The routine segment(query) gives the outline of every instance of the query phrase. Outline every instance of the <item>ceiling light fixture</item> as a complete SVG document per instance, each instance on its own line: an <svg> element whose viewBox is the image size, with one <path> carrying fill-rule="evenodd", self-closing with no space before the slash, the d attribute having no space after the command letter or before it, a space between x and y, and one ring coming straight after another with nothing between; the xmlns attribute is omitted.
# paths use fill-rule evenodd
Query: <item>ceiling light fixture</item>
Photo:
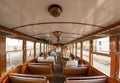
<svg viewBox="0 0 120 83"><path fill-rule="evenodd" d="M53 35L56 36L57 40L57 42L60 42L60 37L62 34L62 32L60 31L55 31L54 30Z"/></svg>
<svg viewBox="0 0 120 83"><path fill-rule="evenodd" d="M62 14L62 9L60 5L54 4L53 4L49 6L48 10L51 16L52 15L53 17L57 17L60 16L61 12Z"/></svg>

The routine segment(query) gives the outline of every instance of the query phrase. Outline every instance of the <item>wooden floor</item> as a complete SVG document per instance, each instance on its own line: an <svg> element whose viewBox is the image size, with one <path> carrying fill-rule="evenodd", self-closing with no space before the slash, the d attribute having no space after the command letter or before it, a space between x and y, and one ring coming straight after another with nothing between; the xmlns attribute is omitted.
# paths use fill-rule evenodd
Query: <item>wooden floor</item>
<svg viewBox="0 0 120 83"><path fill-rule="evenodd" d="M64 83L64 79L62 77L61 64L60 59L58 58L55 64L53 77L50 82L51 83Z"/></svg>

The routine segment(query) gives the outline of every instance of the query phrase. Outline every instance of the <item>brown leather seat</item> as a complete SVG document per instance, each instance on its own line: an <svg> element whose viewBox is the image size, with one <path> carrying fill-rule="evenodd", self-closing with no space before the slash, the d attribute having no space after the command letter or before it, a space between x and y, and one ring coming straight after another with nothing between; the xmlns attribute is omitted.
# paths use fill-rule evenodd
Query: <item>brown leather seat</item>
<svg viewBox="0 0 120 83"><path fill-rule="evenodd" d="M36 64L38 65L34 64L28 64L28 65L23 73L28 74L41 75L45 76L49 78L51 78L53 76L52 67L49 65L40 65Z"/></svg>
<svg viewBox="0 0 120 83"><path fill-rule="evenodd" d="M68 77L81 76L86 76L87 74L88 66L83 66L85 67L64 67L63 70L62 75L63 73L63 77Z"/></svg>
<svg viewBox="0 0 120 83"><path fill-rule="evenodd" d="M35 75L21 74L9 74L11 75L7 75L1 82L2 83L47 83L48 82L46 77L45 76Z"/></svg>
<svg viewBox="0 0 120 83"><path fill-rule="evenodd" d="M47 60L45 61L37 61L37 63L47 63L52 65L52 69L54 69L54 61L51 61Z"/></svg>
<svg viewBox="0 0 120 83"><path fill-rule="evenodd" d="M72 77L66 78L66 79L65 83L106 83L106 77L104 76L90 76L86 77Z"/></svg>
<svg viewBox="0 0 120 83"><path fill-rule="evenodd" d="M52 68L52 64L48 63L29 63L29 65L44 65L51 66Z"/></svg>
<svg viewBox="0 0 120 83"><path fill-rule="evenodd" d="M47 83L47 80L43 78L37 78L27 77L15 76L10 76L10 83Z"/></svg>

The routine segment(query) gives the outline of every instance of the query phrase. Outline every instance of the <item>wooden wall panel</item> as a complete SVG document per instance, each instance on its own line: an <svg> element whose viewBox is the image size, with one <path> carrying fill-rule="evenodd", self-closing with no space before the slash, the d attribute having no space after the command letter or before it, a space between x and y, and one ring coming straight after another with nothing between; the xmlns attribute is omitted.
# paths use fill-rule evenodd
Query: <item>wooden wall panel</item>
<svg viewBox="0 0 120 83"><path fill-rule="evenodd" d="M92 55L93 49L93 40L89 40L91 41L88 43L90 43L89 50L89 62L92 66L93 64L93 53Z"/></svg>
<svg viewBox="0 0 120 83"><path fill-rule="evenodd" d="M41 49L42 45L41 47L41 41L40 44L40 52L41 54Z"/></svg>
<svg viewBox="0 0 120 83"><path fill-rule="evenodd" d="M116 51L116 36L111 36L110 39L110 51L111 63L110 70L111 68L110 72L111 70L110 75L110 77L114 79L116 75L116 68L115 70L116 66L116 58L117 60Z"/></svg>
<svg viewBox="0 0 120 83"><path fill-rule="evenodd" d="M88 72L89 77L90 76L93 75L91 76L101 75L105 75L107 79L106 78L107 82L108 83L120 83L116 81L118 80L112 79L114 78L109 77L103 73L92 66L86 61L82 59L80 59L80 63L81 62L88 65L89 67Z"/></svg>
<svg viewBox="0 0 120 83"><path fill-rule="evenodd" d="M6 70L6 37L0 37L0 76L4 74Z"/></svg>
<svg viewBox="0 0 120 83"><path fill-rule="evenodd" d="M77 42L75 42L75 55L77 58Z"/></svg>
<svg viewBox="0 0 120 83"><path fill-rule="evenodd" d="M83 58L83 50L82 52L83 47L83 43L81 42L79 43L81 44L80 47L81 45L80 50L80 58Z"/></svg>
<svg viewBox="0 0 120 83"><path fill-rule="evenodd" d="M23 64L27 63L26 62L27 56L27 47L26 42L27 41L23 40Z"/></svg>
<svg viewBox="0 0 120 83"><path fill-rule="evenodd" d="M34 42L34 60L36 57L36 42Z"/></svg>

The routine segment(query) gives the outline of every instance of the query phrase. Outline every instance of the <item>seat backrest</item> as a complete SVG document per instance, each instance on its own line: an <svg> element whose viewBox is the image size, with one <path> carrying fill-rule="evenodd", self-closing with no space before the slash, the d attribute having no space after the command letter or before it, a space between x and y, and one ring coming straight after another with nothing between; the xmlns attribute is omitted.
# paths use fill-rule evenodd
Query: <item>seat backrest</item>
<svg viewBox="0 0 120 83"><path fill-rule="evenodd" d="M52 74L52 67L47 65L28 65L28 70L30 74Z"/></svg>
<svg viewBox="0 0 120 83"><path fill-rule="evenodd" d="M10 76L9 79L10 79L10 83L47 83L47 80L43 78L37 78L27 77L15 76Z"/></svg>
<svg viewBox="0 0 120 83"><path fill-rule="evenodd" d="M47 83L47 79L46 76L35 75L23 74L12 73L10 74L5 76L4 79L1 80L0 83Z"/></svg>
<svg viewBox="0 0 120 83"><path fill-rule="evenodd" d="M63 75L86 75L87 73L88 67L64 67L63 70L62 74L63 72Z"/></svg>
<svg viewBox="0 0 120 83"><path fill-rule="evenodd" d="M104 76L90 76L86 77L74 77L66 78L66 79L65 83L106 83L106 77Z"/></svg>
<svg viewBox="0 0 120 83"><path fill-rule="evenodd" d="M38 78L42 78L46 79L46 76L41 75L43 76L39 75L26 74L20 74L16 73L12 73L9 75L13 76L26 77Z"/></svg>
<svg viewBox="0 0 120 83"><path fill-rule="evenodd" d="M29 65L44 65L51 66L52 68L52 64L48 63L29 63Z"/></svg>
<svg viewBox="0 0 120 83"><path fill-rule="evenodd" d="M37 61L37 63L44 63L51 64L53 68L54 66L54 61L51 61L48 60L44 61Z"/></svg>

